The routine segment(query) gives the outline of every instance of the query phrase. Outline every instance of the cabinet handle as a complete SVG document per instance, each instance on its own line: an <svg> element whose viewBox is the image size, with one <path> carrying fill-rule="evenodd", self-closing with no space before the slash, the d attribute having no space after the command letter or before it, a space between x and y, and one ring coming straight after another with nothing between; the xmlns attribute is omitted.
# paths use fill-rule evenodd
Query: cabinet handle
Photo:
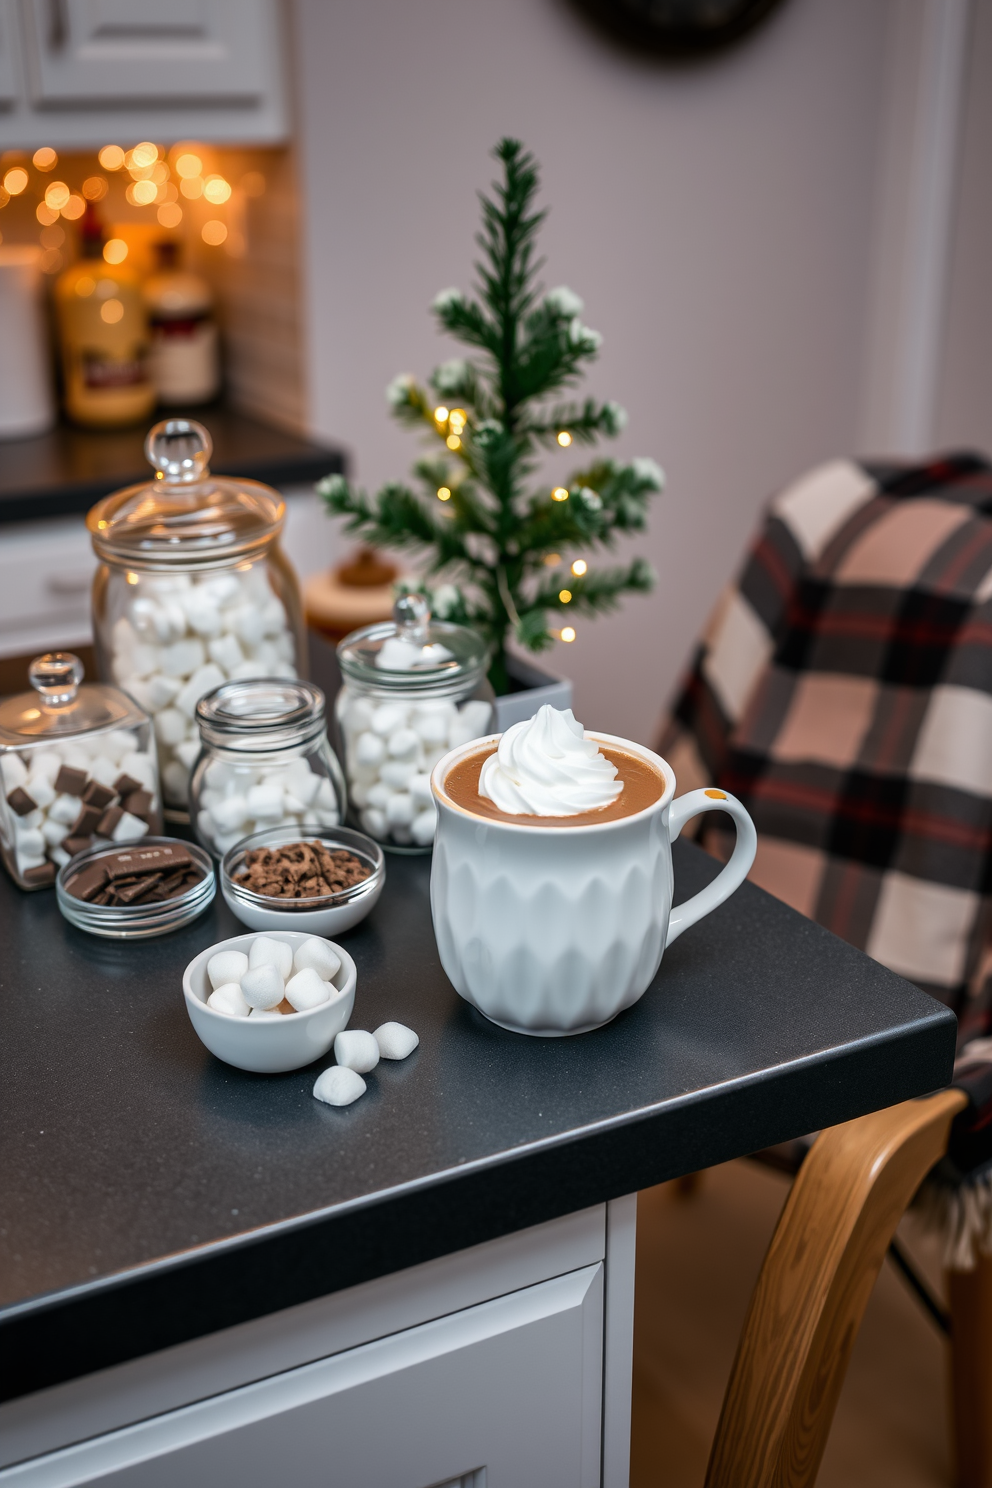
<svg viewBox="0 0 992 1488"><path fill-rule="evenodd" d="M46 577L44 581L45 588L50 594L60 597L73 597L88 593L92 581L90 575L80 575L51 575Z"/></svg>
<svg viewBox="0 0 992 1488"><path fill-rule="evenodd" d="M49 0L49 50L58 51L64 47L68 38L68 19L65 0Z"/></svg>

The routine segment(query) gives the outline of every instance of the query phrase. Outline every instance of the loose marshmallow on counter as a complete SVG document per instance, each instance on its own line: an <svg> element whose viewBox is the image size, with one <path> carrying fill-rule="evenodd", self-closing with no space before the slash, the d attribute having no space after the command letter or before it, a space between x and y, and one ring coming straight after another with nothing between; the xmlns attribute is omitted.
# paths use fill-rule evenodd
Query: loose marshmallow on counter
<svg viewBox="0 0 992 1488"><path fill-rule="evenodd" d="M318 1077L313 1089L314 1096L326 1104L339 1107L349 1105L359 1098L367 1089L366 1083L356 1071L336 1064L327 1069Z"/></svg>
<svg viewBox="0 0 992 1488"><path fill-rule="evenodd" d="M419 1044L419 1037L413 1030L395 1021L385 1023L375 1030L373 1035L382 1059L402 1060L408 1057Z"/></svg>
<svg viewBox="0 0 992 1488"><path fill-rule="evenodd" d="M359 1074L365 1074L374 1069L379 1062L380 1052L376 1039L371 1033L360 1030L346 1030L337 1034L334 1041L334 1054L338 1065L354 1070Z"/></svg>

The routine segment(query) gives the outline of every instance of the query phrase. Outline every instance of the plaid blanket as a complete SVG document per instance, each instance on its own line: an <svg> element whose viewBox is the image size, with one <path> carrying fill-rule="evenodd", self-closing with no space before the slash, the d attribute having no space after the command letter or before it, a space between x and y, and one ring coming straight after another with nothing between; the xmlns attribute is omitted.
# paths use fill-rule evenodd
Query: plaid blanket
<svg viewBox="0 0 992 1488"><path fill-rule="evenodd" d="M712 783L740 797L756 821L759 843L752 879L950 1005L960 1018L962 1044L992 1030L992 467L977 456L957 455L919 466L895 468L837 460L816 468L775 498L738 579L719 601L660 742L684 790ZM721 851L719 818L709 816L705 845Z"/></svg>

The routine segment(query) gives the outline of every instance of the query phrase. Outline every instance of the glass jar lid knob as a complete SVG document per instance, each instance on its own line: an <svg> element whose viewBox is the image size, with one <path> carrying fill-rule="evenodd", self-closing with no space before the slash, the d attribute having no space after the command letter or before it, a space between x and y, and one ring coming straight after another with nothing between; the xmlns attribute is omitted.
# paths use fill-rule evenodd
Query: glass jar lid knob
<svg viewBox="0 0 992 1488"><path fill-rule="evenodd" d="M194 420L171 418L155 424L150 430L145 441L146 458L156 471L155 479L171 484L193 484L209 474L209 461L212 450L212 440L206 428Z"/></svg>
<svg viewBox="0 0 992 1488"><path fill-rule="evenodd" d="M71 653L48 653L34 659L29 666L29 680L48 708L60 708L71 704L75 699L78 688L84 678L84 668L80 659Z"/></svg>
<svg viewBox="0 0 992 1488"><path fill-rule="evenodd" d="M426 598L421 594L409 592L401 594L393 604L393 617L398 636L407 641L422 645L427 641L431 612Z"/></svg>

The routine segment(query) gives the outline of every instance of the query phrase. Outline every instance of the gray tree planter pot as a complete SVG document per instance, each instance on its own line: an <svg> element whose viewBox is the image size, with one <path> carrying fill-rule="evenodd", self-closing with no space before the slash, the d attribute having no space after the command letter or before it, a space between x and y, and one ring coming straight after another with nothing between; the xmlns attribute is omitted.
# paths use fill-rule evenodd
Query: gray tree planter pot
<svg viewBox="0 0 992 1488"><path fill-rule="evenodd" d="M507 655L507 670L512 681L517 684L516 689L495 699L493 732L502 732L512 725L530 718L546 703L562 710L572 707L572 681L548 674L530 662L513 655Z"/></svg>

